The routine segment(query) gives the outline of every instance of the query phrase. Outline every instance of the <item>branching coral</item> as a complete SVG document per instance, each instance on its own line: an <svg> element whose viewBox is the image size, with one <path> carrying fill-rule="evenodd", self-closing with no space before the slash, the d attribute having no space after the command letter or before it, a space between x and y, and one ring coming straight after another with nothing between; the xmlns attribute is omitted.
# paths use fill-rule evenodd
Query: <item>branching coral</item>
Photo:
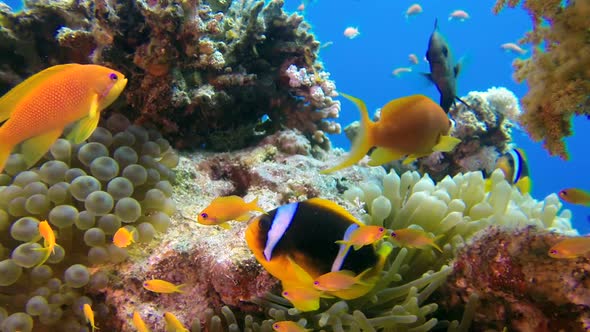
<svg viewBox="0 0 590 332"><path fill-rule="evenodd" d="M513 8L521 3L524 9L528 11L533 21L533 30L527 33L520 42L535 44L532 56L526 60L516 59L513 64L515 71L514 76L517 81L526 81L530 89L522 100L525 111L520 120L532 139L539 141L543 140L545 148L553 155L558 155L564 159L568 158L564 138L573 134L570 121L573 115L590 115L590 31L588 27L588 17L590 17L590 2L583 0L562 1L558 0L498 0L494 9L496 13L506 6Z"/></svg>
<svg viewBox="0 0 590 332"><path fill-rule="evenodd" d="M6 90L19 80L51 64L67 62L94 62L120 69L130 80L124 95L131 108L123 111L129 116L137 118L137 123L154 125L178 147L225 151L250 145L284 127L297 128L321 148L328 149L330 145L325 133L339 133L339 125L329 120L338 116L340 104L333 100L335 86L328 78L317 58L319 45L299 14L287 15L282 9L283 1L201 1L174 1L128 0L116 2L100 0L83 2L30 2L23 12L15 14L0 7L1 26L0 35L3 65L0 69L0 90ZM291 65L314 74L314 85L303 87L290 86L287 70ZM265 113L271 120L262 132L255 128Z"/></svg>

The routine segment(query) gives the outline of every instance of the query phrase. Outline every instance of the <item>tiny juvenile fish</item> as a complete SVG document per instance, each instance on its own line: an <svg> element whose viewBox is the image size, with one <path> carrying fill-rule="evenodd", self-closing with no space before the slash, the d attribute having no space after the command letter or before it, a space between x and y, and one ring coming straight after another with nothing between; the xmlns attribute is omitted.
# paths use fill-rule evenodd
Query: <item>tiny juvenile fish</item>
<svg viewBox="0 0 590 332"><path fill-rule="evenodd" d="M355 250L357 250L366 245L370 245L380 240L389 235L386 228L380 226L370 225L365 226L361 226L355 230L351 233L349 239L340 240L335 243L344 244L348 247L353 246Z"/></svg>
<svg viewBox="0 0 590 332"><path fill-rule="evenodd" d="M39 266L45 263L51 254L55 252L55 248L56 242L55 234L47 221L41 221L38 226L40 235L44 238L44 248L40 248L36 250L44 251L45 255L41 261L41 262L36 265Z"/></svg>
<svg viewBox="0 0 590 332"><path fill-rule="evenodd" d="M113 244L118 247L120 248L124 248L135 242L133 238L135 233L135 229L130 232L126 227L122 227L117 230L113 237Z"/></svg>
<svg viewBox="0 0 590 332"><path fill-rule="evenodd" d="M200 224L207 225L218 225L226 229L230 228L229 224L226 223L231 220L244 221L248 221L251 211L256 211L266 213L262 208L258 206L258 198L256 198L250 202L246 203L243 198L236 196L225 196L223 197L217 197L199 214L197 219Z"/></svg>
<svg viewBox="0 0 590 332"><path fill-rule="evenodd" d="M275 322L272 326L274 331L281 332L297 332L314 331L311 329L307 329L303 327L295 322L291 321L278 321L280 322Z"/></svg>
<svg viewBox="0 0 590 332"><path fill-rule="evenodd" d="M95 326L94 317L94 312L93 312L91 307L89 304L85 303L83 306L83 312L88 323L89 322L91 324L92 330L94 332L95 329L99 329Z"/></svg>
<svg viewBox="0 0 590 332"><path fill-rule="evenodd" d="M440 252L443 250L434 242L437 239L430 237L425 231L407 228L406 228L402 229L394 230L392 234L390 239L395 243L401 246L406 247L412 248L425 249L428 245L436 249Z"/></svg>
<svg viewBox="0 0 590 332"><path fill-rule="evenodd" d="M549 256L554 258L567 259L575 258L589 254L590 254L590 237L586 236L579 237L573 237L565 239L552 246L549 250L548 253Z"/></svg>
<svg viewBox="0 0 590 332"><path fill-rule="evenodd" d="M419 14L423 12L423 9L421 5L417 3L415 3L410 6L409 6L405 12L405 18L408 19L412 16L418 15Z"/></svg>
<svg viewBox="0 0 590 332"><path fill-rule="evenodd" d="M165 312L164 315L165 322L166 326L166 331L169 332L189 332L189 331L178 319L175 315L169 312Z"/></svg>
<svg viewBox="0 0 590 332"><path fill-rule="evenodd" d="M350 26L346 28L343 33L344 36L350 39L353 39L359 36L360 34L358 27L352 27Z"/></svg>
<svg viewBox="0 0 590 332"><path fill-rule="evenodd" d="M366 271L356 276L354 272L346 270L340 270L342 271L329 272L320 276L314 280L313 284L316 289L324 291L329 291L333 292L348 289L357 284L366 284L361 281L362 277Z"/></svg>
<svg viewBox="0 0 590 332"><path fill-rule="evenodd" d="M510 42L511 43L505 43L500 46L500 47L506 51L510 51L522 55L526 54L528 51L522 48L518 45Z"/></svg>
<svg viewBox="0 0 590 332"><path fill-rule="evenodd" d="M77 144L87 139L97 126L101 111L115 101L127 84L127 80L122 73L106 67L97 65L65 64L48 68L28 78L0 98L0 123L4 122L0 128L0 173L4 168L5 164L14 147L20 144L27 167L31 167L45 154L62 133L65 127L73 123L78 122L66 138Z"/></svg>
<svg viewBox="0 0 590 332"><path fill-rule="evenodd" d="M134 311L133 316L133 324L137 330L139 332L150 332L146 324L141 317L139 313L140 312Z"/></svg>
<svg viewBox="0 0 590 332"><path fill-rule="evenodd" d="M182 294L184 292L180 289L185 286L184 284L178 285L162 280L158 279L154 279L143 282L143 287L150 291L158 293L173 293L177 292Z"/></svg>
<svg viewBox="0 0 590 332"><path fill-rule="evenodd" d="M563 200L570 203L580 205L590 206L590 192L581 189L575 188L569 188L561 190L557 195Z"/></svg>
<svg viewBox="0 0 590 332"><path fill-rule="evenodd" d="M466 11L462 10L455 10L449 14L448 20L458 20L462 22L470 18L469 14Z"/></svg>

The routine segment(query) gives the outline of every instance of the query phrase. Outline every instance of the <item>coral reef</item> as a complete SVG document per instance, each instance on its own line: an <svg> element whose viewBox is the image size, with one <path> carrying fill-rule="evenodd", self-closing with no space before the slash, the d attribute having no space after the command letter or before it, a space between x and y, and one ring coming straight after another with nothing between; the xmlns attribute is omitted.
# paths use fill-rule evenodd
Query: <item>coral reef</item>
<svg viewBox="0 0 590 332"><path fill-rule="evenodd" d="M443 315L436 312L439 307L430 297L454 270L448 264L477 232L491 225L499 225L512 229L530 224L568 234L576 234L569 223L570 213L566 210L557 215L562 205L554 194L539 202L523 194L503 180L503 173L497 171L492 174L490 192L486 192L483 176L480 172L460 174L435 183L426 175L421 178L417 172L407 172L399 176L394 172L386 174L383 168L351 167L331 176L321 176L318 171L324 164L310 156L309 142L294 131L285 131L268 137L256 147L231 153L200 153L181 156L173 198L181 211L171 219L172 228L156 242L129 251L132 259L113 267L119 278L106 289L100 291L108 307L118 309L99 321L103 326L125 331L132 330L129 320L131 313L138 308L150 326L157 330L162 328L161 316L164 311L174 312L184 324L194 330L221 331L270 331L272 322L285 319L302 322L307 328L341 331L393 329L401 331L427 331L435 327L456 331L467 331L478 302L476 295L472 295L462 320L460 311ZM277 295L278 283L255 262L243 240L245 223L233 222L230 230L197 224L193 218L216 196L231 194L245 196L246 202L258 196L260 205L268 210L283 204L313 197L323 197L337 202L367 223L384 225L389 228L420 228L434 235L445 235L436 242L443 248L443 253L427 250L396 248L386 266L383 277L374 290L362 298L346 301L323 298L319 312L302 313L292 308L288 301ZM162 278L187 285L185 294L153 295L140 288L140 281L148 277Z"/></svg>
<svg viewBox="0 0 590 332"><path fill-rule="evenodd" d="M60 326L60 331L79 331L87 324L80 307L86 303L92 304L98 317L104 317L111 309L96 298L91 299L89 295L106 288L112 278L103 267L113 263L119 263L127 259L129 250L112 245L112 235L122 226L134 232L137 243L148 243L160 232L165 232L169 225L171 215L177 210L171 198L174 173L170 168L177 166L178 157L158 132L133 125L123 116L115 114L96 129L87 142L75 146L65 139L57 140L44 159L27 171L23 156L17 153L11 155L4 173L0 174L0 227L3 231L0 241L0 293L1 331L42 331ZM55 250L43 264L43 252L35 250L40 248L39 221L48 220L57 237Z"/></svg>
<svg viewBox="0 0 590 332"><path fill-rule="evenodd" d="M549 248L564 236L529 227L514 232L495 227L477 237L471 245L461 250L453 265L453 270L446 283L434 297L447 310L451 311L458 306L462 307L465 300L473 293L479 294L480 303L475 312L472 331L502 330L506 328L510 331L583 331L587 329L586 323L590 316L590 284L588 277L590 270L590 259L584 257L577 259L554 259L547 255Z"/></svg>
<svg viewBox="0 0 590 332"><path fill-rule="evenodd" d="M510 91L502 87L498 88L494 87L484 92L473 91L462 98L470 107L458 102L451 110L449 114L454 123L454 127L451 133L452 136L461 139L461 143L457 145L453 151L448 153L436 152L427 157L419 159L414 166L403 165L398 161L385 165L387 169L393 168L398 172L403 172L407 170L419 170L423 173L428 173L434 180L440 180L448 174L452 175L462 172L476 171L480 170L489 175L494 169L497 159L510 148L511 132L516 125L516 121L520 115L520 108L516 96ZM348 138L353 140L358 129L358 120L344 128ZM375 120L379 119L379 110L374 115Z"/></svg>
<svg viewBox="0 0 590 332"><path fill-rule="evenodd" d="M515 79L520 82L526 81L529 89L522 102L525 111L520 120L532 139L538 141L543 141L546 149L553 155L558 155L564 159L568 158L564 138L573 134L570 120L573 115L583 115L590 116L590 62L590 33L587 19L590 15L590 2L583 0L562 1L556 0L527 1L517 0L498 0L494 8L496 13L506 6L513 8L522 3L522 7L528 12L533 21L533 30L528 32L519 42L534 44L532 55L529 59L516 59L513 64Z"/></svg>
<svg viewBox="0 0 590 332"><path fill-rule="evenodd" d="M335 94L334 84L317 59L319 45L299 14L287 15L282 9L283 1L199 1L120 1L116 3L101 1L66 2L50 1L27 2L24 12L13 13L5 7L0 7L0 36L1 44L0 91L7 90L24 78L51 64L73 62L103 64L118 69L130 79L124 95L130 107L120 110L139 124L153 125L178 148L205 148L218 151L225 151L253 144L263 137L285 127L298 129L311 139L312 144L327 149L331 146L326 134L340 132L340 126L329 119L338 117L339 103L331 99ZM302 74L301 81L296 84L290 67ZM260 118L265 115L271 119L260 128Z"/></svg>

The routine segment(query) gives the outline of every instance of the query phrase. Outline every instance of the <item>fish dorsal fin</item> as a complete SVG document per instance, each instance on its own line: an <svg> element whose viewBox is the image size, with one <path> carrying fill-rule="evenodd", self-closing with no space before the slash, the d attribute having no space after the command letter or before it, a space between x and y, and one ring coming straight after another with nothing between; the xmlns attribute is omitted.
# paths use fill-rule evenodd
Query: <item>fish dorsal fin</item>
<svg viewBox="0 0 590 332"><path fill-rule="evenodd" d="M429 98L421 94L413 95L395 99L387 103L381 110L381 119L389 115L399 112L404 112L419 102L425 99Z"/></svg>
<svg viewBox="0 0 590 332"><path fill-rule="evenodd" d="M324 199L315 197L317 198L312 198L305 201L310 204L323 207L328 209L336 213L345 219L355 223L359 225L365 225L359 221L349 212L345 209L339 205L331 201Z"/></svg>
<svg viewBox="0 0 590 332"><path fill-rule="evenodd" d="M50 67L28 78L16 86L2 97L0 97L0 123L8 119L15 108L14 106L23 98L27 97L29 92L35 89L49 78L66 70L81 65L79 64L64 64Z"/></svg>

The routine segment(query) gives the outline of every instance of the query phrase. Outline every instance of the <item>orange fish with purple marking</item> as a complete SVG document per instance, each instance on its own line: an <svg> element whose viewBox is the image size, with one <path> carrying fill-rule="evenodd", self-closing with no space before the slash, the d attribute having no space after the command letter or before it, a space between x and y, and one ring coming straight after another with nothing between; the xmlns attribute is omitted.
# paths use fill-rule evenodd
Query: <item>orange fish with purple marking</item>
<svg viewBox="0 0 590 332"><path fill-rule="evenodd" d="M0 172L2 172L9 156L15 147L20 144L20 150L28 167L34 165L49 149L68 125L77 122L66 138L77 144L87 139L97 126L101 111L117 99L127 84L127 80L122 73L106 67L97 65L65 64L48 68L26 79L0 98L0 123L5 122L0 128Z"/></svg>
<svg viewBox="0 0 590 332"><path fill-rule="evenodd" d="M231 228L227 222L231 220L246 221L250 218L250 211L266 212L262 208L258 206L258 197L249 202L245 202L244 199L238 196L233 195L231 196L217 197L198 215L197 220L200 224L207 225L217 225L227 229Z"/></svg>
<svg viewBox="0 0 590 332"><path fill-rule="evenodd" d="M182 293L184 292L180 289L185 286L184 284L176 285L167 281L162 280L158 279L154 279L143 282L143 286L144 288L150 291L158 293L173 293L177 292Z"/></svg>
<svg viewBox="0 0 590 332"><path fill-rule="evenodd" d="M164 317L165 321L166 329L167 332L189 332L189 330L185 327L184 326L176 316L170 312L165 312Z"/></svg>
<svg viewBox="0 0 590 332"><path fill-rule="evenodd" d="M86 303L83 306L83 312L87 322L91 324L92 332L99 328L97 327L96 327L94 319L94 313L90 305Z"/></svg>
<svg viewBox="0 0 590 332"><path fill-rule="evenodd" d="M423 249L430 246L436 249L440 252L443 250L434 242L443 235L436 237L431 237L424 231L415 229L407 228L404 229L398 229L393 231L390 238L393 242L403 247Z"/></svg>
<svg viewBox="0 0 590 332"><path fill-rule="evenodd" d="M141 316L138 311L134 311L132 320L134 325L138 332L150 332L150 331L143 319L142 320Z"/></svg>
<svg viewBox="0 0 590 332"><path fill-rule="evenodd" d="M44 264L50 256L51 254L55 252L56 239L55 234L47 221L41 221L38 226L40 235L44 238L44 247L36 250L45 251L45 255L41 261L37 266Z"/></svg>
<svg viewBox="0 0 590 332"><path fill-rule="evenodd" d="M370 245L375 243L380 240L390 235L391 231L388 233L386 228L381 226L373 225L364 225L356 229L350 234L349 238L337 241L335 242L337 243L346 245L345 250L352 245L356 251L357 250L366 245Z"/></svg>
<svg viewBox="0 0 590 332"><path fill-rule="evenodd" d="M278 321L280 322L275 322L272 326L274 331L279 332L299 332L314 331L311 329L307 329L303 327L295 322L291 321Z"/></svg>
<svg viewBox="0 0 590 332"><path fill-rule="evenodd" d="M124 248L135 242L134 239L135 230L130 231L126 228L121 226L113 236L113 244L118 247L120 248Z"/></svg>
<svg viewBox="0 0 590 332"><path fill-rule="evenodd" d="M575 188L568 188L561 190L557 195L563 200L570 203L579 205L590 206L590 192L581 189Z"/></svg>
<svg viewBox="0 0 590 332"><path fill-rule="evenodd" d="M575 258L583 256L590 254L590 236L581 236L579 237L573 237L565 239L552 246L549 250L548 253L549 256L554 258L567 259Z"/></svg>
<svg viewBox="0 0 590 332"><path fill-rule="evenodd" d="M353 165L363 158L372 147L376 147L371 154L370 166L378 166L405 157L404 164L408 164L421 157L427 156L436 151L449 152L461 141L448 135L453 125L444 110L436 103L424 95L414 95L393 100L382 107L380 120L376 122L371 121L365 103L360 99L341 93L341 95L355 103L361 113L361 125L350 152L346 159L336 166L321 171L322 174L333 172Z"/></svg>

